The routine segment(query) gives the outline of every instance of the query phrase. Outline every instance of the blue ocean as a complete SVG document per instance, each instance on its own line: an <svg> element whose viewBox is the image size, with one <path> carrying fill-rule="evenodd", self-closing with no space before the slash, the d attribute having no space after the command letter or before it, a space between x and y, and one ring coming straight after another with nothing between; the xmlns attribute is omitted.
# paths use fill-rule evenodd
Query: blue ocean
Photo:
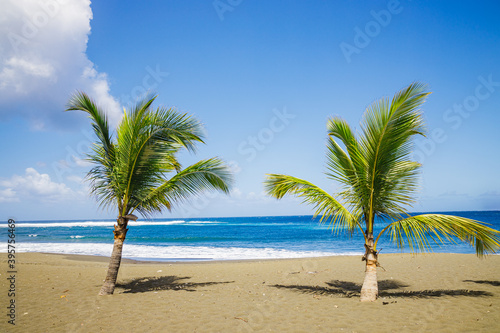
<svg viewBox="0 0 500 333"><path fill-rule="evenodd" d="M352 238L347 235L333 233L327 224L320 224L318 219L311 216L267 216L265 217L234 217L216 218L140 220L129 224L129 229L123 251L123 257L137 260L184 261L232 260L259 259L292 258L344 255L361 255L364 249L362 235L356 232ZM70 221L16 221L16 250L22 252L38 252L110 256L113 244L113 228L114 220L72 220ZM474 212L450 212L444 213L475 219L489 224L493 228L500 230L500 211L478 211ZM450 242L444 245L433 247L434 252L459 253L474 253L474 249L468 244ZM378 249L385 253L398 253L402 252L390 240L388 236L379 242ZM403 252L411 252L407 247ZM378 231L383 227L379 224Z"/></svg>

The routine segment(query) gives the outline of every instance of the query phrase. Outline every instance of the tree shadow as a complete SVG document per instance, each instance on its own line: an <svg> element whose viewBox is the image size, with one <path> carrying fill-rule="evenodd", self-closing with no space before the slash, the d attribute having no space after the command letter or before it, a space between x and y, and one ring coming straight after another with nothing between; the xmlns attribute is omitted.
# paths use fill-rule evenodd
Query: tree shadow
<svg viewBox="0 0 500 333"><path fill-rule="evenodd" d="M326 287L317 286L295 285L273 285L272 287L295 290L304 293L320 295L334 295L349 298L359 296L361 288L361 284L348 281L334 280L325 283L332 288ZM382 280L378 282L380 291L403 288L409 286L407 284L394 280Z"/></svg>
<svg viewBox="0 0 500 333"><path fill-rule="evenodd" d="M196 291L196 288L219 284L233 283L235 281L217 282L204 282L200 283L188 282L181 282L192 278L190 277L166 276L160 277L147 277L134 279L125 283L117 283L116 287L124 290L123 293L139 293L155 291L172 290L178 291L182 290L192 292Z"/></svg>
<svg viewBox="0 0 500 333"><path fill-rule="evenodd" d="M488 284L494 286L500 286L500 281L492 280L463 280L463 282L470 282L480 284Z"/></svg>
<svg viewBox="0 0 500 333"><path fill-rule="evenodd" d="M452 290L440 289L435 290L411 291L389 292L380 292L378 297L399 298L429 298L433 297L454 296L481 297L490 297L494 295L490 292L478 290L458 289Z"/></svg>
<svg viewBox="0 0 500 333"><path fill-rule="evenodd" d="M344 290L340 288L331 288L318 286L296 285L277 285L279 284L270 286L280 289L288 289L300 292L305 294L322 295L333 295L337 296L350 298L359 295L359 292L355 292L347 290Z"/></svg>
<svg viewBox="0 0 500 333"><path fill-rule="evenodd" d="M325 283L332 287L341 289L345 291L358 292L358 294L361 290L362 284L346 281L337 280L333 280ZM409 287L409 285L397 280L382 280L378 281L378 285L379 291L382 291L398 289L406 287Z"/></svg>
<svg viewBox="0 0 500 333"><path fill-rule="evenodd" d="M419 291L401 290L402 288L409 287L408 284L395 280L382 280L378 282L379 288L379 297L396 298L424 298L450 296L486 297L494 296L491 292L482 291L461 289L453 290L437 289L439 290L425 290ZM360 296L361 284L348 281L334 280L326 283L329 287L301 285L272 285L271 287L283 289L288 289L303 293L318 295L330 295L350 298Z"/></svg>

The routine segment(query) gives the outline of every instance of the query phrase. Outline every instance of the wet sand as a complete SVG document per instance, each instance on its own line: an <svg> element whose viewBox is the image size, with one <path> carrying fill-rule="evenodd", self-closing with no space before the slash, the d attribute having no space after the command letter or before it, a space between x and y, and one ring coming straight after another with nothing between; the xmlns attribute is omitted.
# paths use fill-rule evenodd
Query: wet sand
<svg viewBox="0 0 500 333"><path fill-rule="evenodd" d="M378 271L380 297L376 303L359 303L359 289L364 276L364 267L359 256L346 256L282 260L188 263L142 262L123 260L118 279L119 284L113 296L97 296L107 269L108 258L99 257L32 253L17 254L15 326L8 324L9 285L6 253L2 255L0 274L2 319L0 325L0 332L281 332L500 332L500 256L496 255L480 259L473 255L451 254L382 254L379 259L383 268Z"/></svg>

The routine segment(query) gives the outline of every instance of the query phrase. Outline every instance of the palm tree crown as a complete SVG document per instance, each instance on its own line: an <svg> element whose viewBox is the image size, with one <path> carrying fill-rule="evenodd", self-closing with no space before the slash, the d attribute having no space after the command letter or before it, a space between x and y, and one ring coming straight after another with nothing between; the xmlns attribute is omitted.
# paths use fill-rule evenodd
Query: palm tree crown
<svg viewBox="0 0 500 333"><path fill-rule="evenodd" d="M136 211L148 216L165 208L170 210L173 203L180 201L207 189L215 189L228 193L231 179L229 169L217 158L203 160L182 170L175 154L183 148L194 152L196 143L203 143L201 124L195 119L185 114L181 114L172 109L160 108L153 109L151 105L156 97L147 98L139 102L129 111L125 113L117 129L114 142L105 115L85 93L78 93L70 100L67 110L81 110L87 112L93 123L93 128L98 140L93 146L88 159L95 165L86 176L90 181L91 192L98 200L102 206L117 206L119 215L125 216Z"/></svg>

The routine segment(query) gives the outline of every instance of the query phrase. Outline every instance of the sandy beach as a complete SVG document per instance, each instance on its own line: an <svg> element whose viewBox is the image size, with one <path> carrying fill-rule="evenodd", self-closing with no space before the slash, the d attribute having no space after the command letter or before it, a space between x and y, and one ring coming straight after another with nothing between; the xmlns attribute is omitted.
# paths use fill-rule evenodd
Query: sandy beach
<svg viewBox="0 0 500 333"><path fill-rule="evenodd" d="M0 324L0 331L7 332L284 332L500 332L500 256L496 255L480 259L474 255L462 254L391 254L381 255L380 261L384 269L379 270L380 299L375 303L360 303L358 298L360 286L364 276L364 267L358 256L346 256L282 260L179 263L123 261L118 279L119 285L113 296L97 296L107 268L108 258L99 257L34 253L22 253L17 255L15 326L8 324L9 285L6 255L2 256L1 278L3 319Z"/></svg>

